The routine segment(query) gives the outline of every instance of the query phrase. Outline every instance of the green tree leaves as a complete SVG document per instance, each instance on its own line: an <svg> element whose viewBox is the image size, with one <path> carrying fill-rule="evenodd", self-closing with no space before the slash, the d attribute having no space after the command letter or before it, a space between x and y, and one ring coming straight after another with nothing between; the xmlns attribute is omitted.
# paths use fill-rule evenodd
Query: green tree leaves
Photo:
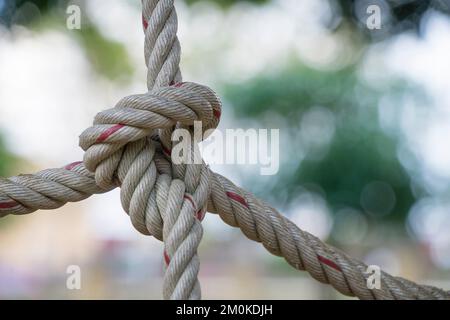
<svg viewBox="0 0 450 320"><path fill-rule="evenodd" d="M320 71L297 64L275 75L257 77L243 85L229 85L226 89L226 98L234 105L237 116L261 121L261 127L273 127L273 117L267 115L278 114L281 119L285 119L284 127L280 128L282 137L281 153L285 163L279 174L269 178L275 180L269 189L262 187L258 191L277 197L279 201L285 197L290 201L297 196L299 185L319 191L333 209L337 210L343 207L350 207L360 210L373 217L383 219L387 217L402 220L406 215L414 200L410 185L410 178L397 157L397 137L389 135L381 129L378 119L378 103L382 97L391 93L378 91L365 85L359 81L355 66L336 71ZM392 91L397 94L410 92L414 89L399 82L392 81ZM319 149L313 144L324 143ZM380 194L390 195L380 197Z"/></svg>

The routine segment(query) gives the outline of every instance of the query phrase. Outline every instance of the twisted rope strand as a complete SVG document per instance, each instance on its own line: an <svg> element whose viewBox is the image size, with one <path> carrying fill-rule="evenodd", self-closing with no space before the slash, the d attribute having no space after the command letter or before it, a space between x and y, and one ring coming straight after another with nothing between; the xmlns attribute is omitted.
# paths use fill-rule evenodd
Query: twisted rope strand
<svg viewBox="0 0 450 320"><path fill-rule="evenodd" d="M97 186L91 172L87 170L82 162L74 162L62 168L47 169L34 174L25 174L5 179L0 177L0 218L10 214L19 215L31 213L39 209L56 209L68 202L77 202L85 199L94 194L100 194L111 190L111 188L103 189Z"/></svg>
<svg viewBox="0 0 450 320"><path fill-rule="evenodd" d="M178 24L177 16L174 4L174 0L142 0L142 9L143 25L145 36L144 52L145 56L145 61L148 69L147 80L147 85L149 91L156 87L162 87L171 84L181 82L181 72L179 66L181 54L181 47L177 36Z"/></svg>

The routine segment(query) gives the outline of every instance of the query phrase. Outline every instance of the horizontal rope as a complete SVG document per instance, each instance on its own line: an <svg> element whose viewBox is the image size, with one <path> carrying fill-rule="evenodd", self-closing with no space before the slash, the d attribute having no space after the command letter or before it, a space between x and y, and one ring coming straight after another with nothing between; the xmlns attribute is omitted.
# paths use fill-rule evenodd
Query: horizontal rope
<svg viewBox="0 0 450 320"><path fill-rule="evenodd" d="M230 226L239 228L249 239L262 243L269 252L275 255L284 257L291 266L299 270L305 270L314 278L323 283L329 283L342 294L350 296L355 296L361 299L450 299L450 292L426 285L419 285L411 281L382 272L380 289L368 289L366 283L367 276L365 272L368 267L363 263L346 255L339 250L325 244L309 233L300 229L292 222L262 200L243 190L224 177L211 171L210 178L212 182L211 196L208 200L208 212L219 214L222 220ZM46 209L45 204L38 201L30 203L25 212L17 209L25 207L20 201L13 198L6 199L2 197L6 190L3 184L0 184L0 215L29 213L39 209ZM95 180L93 174L84 176L77 184L78 189L86 190L95 188ZM54 169L59 175L64 171L63 175L82 172L86 170L81 163L74 166L67 166L62 169ZM167 172L167 162L159 145L156 152L160 156L155 156L155 162L162 172ZM2 208L1 204L6 201L17 201L18 206L10 208ZM38 191L33 190L44 198L50 198L49 194L42 190ZM80 198L67 196L66 200L71 202L80 200ZM29 188L18 183L17 188Z"/></svg>

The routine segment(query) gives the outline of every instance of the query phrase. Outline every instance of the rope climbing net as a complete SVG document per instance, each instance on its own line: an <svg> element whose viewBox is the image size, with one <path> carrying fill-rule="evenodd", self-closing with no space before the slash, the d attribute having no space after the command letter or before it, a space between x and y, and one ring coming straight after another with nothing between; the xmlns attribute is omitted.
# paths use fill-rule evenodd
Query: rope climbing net
<svg viewBox="0 0 450 320"><path fill-rule="evenodd" d="M201 121L204 130L216 128L221 117L221 101L209 87L189 82L183 82L179 66L181 51L177 34L178 22L173 0L142 0L142 19L145 36L145 59L148 70L147 80L148 92L123 98L111 109L101 112L95 117L93 126L84 131L80 137L80 146L85 152L83 161L73 163L61 168L49 169L36 173L0 179L0 216L27 214L39 209L56 209L68 202L82 201L92 195L107 192L119 186L122 207L128 214L134 227L142 234L151 235L164 242L163 258L165 263L163 293L164 299L201 299L201 292L198 276L200 264L197 251L203 232L201 221L207 212L218 214L224 222L233 227L238 227L250 239L261 243L272 254L283 257L294 268L307 271L314 279L331 285L342 294L363 299L450 299L450 292L430 286L417 284L411 281L382 272L380 289L369 289L367 285L367 265L322 242L316 237L300 229L292 222L262 200L235 185L226 178L212 171L204 162L200 164L174 164L171 160L171 151L174 146L171 137L174 130L178 128L190 129L196 121Z"/></svg>

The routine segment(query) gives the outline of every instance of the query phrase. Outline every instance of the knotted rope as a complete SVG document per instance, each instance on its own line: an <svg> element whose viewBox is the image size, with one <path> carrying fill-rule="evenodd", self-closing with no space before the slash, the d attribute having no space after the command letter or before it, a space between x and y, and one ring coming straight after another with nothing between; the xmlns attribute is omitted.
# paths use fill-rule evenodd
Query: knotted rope
<svg viewBox="0 0 450 320"><path fill-rule="evenodd" d="M143 22L145 33L145 56L148 69L148 93L123 98L114 108L99 113L95 118L93 126L84 131L80 138L80 145L85 151L84 161L73 163L62 168L44 170L32 175L21 175L6 179L0 178L0 217L10 214L27 214L39 209L55 209L67 203L83 200L93 194L106 192L117 186L121 186L121 200L123 208L130 216L133 226L140 232L164 241L164 258L166 265L163 288L163 294L166 299L197 299L201 297L198 279L199 262L197 250L203 231L200 223L206 211L219 214L223 221L232 226L240 228L249 239L262 243L271 254L284 257L289 264L298 270L305 270L314 278L323 283L328 283L343 294L364 299L450 299L450 292L420 284L382 272L380 289L368 289L365 264L322 242L314 236L302 230L272 207L222 176L213 172L204 164L172 164L170 157L173 146L171 139L173 130L177 128L190 129L195 121L202 121L204 130L217 127L221 112L220 102L213 91L207 87L192 83L182 83L179 67L180 57L180 46L177 37L177 17L173 0L143 0Z"/></svg>
<svg viewBox="0 0 450 320"><path fill-rule="evenodd" d="M164 297L177 299L200 298L200 293L197 278L199 267L197 248L202 236L202 228L200 222L206 209L210 188L209 172L204 164L200 165L191 164L170 168L170 164L161 155L160 162L166 162L158 173L154 158L156 149L155 142L148 138L156 130L163 132L177 125L189 127L193 125L196 120L206 124L206 128L217 126L218 120L214 118L214 114L220 111L220 103L211 89L192 83L183 83L175 86L156 88L145 94L129 96L121 100L114 108L101 112L95 117L94 126L84 131L80 138L80 146L85 150L84 163L87 169L95 172L96 184L108 190L114 184L120 185L122 206L129 215L135 228L141 233L154 236L165 243L164 257L167 267L164 284Z"/></svg>

